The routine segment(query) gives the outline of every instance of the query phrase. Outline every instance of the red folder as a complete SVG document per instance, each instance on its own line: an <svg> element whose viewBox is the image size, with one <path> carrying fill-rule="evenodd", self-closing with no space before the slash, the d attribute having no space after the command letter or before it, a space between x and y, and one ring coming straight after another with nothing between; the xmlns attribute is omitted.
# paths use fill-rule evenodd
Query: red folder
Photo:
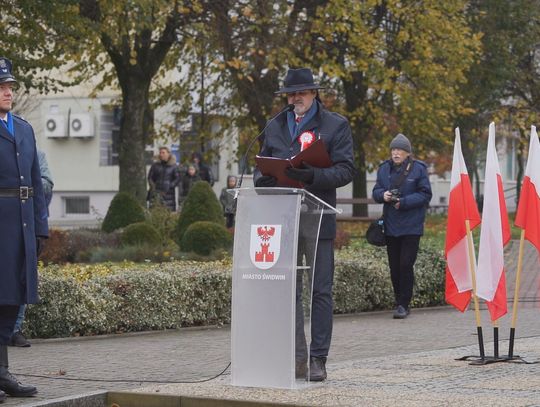
<svg viewBox="0 0 540 407"><path fill-rule="evenodd" d="M271 157L266 157L257 155L255 158L257 166L263 175L274 176L277 180L277 186L284 187L296 187L300 188L304 185L298 181L288 178L285 173L286 168L292 167L297 168L302 167L302 162L305 162L314 167L321 168L327 168L333 165L329 156L324 143L322 139L319 139L314 142L306 149L293 157L286 159Z"/></svg>

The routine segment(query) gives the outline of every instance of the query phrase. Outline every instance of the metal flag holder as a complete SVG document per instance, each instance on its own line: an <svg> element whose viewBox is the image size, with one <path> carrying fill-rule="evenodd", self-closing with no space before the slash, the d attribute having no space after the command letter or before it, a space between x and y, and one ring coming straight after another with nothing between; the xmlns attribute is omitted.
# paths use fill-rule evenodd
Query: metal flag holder
<svg viewBox="0 0 540 407"><path fill-rule="evenodd" d="M523 252L525 236L525 229L521 230L518 260L516 275L516 280L514 293L513 306L512 318L510 331L509 346L509 350L506 359L507 362L519 363L528 364L535 364L540 363L539 361L530 362L525 360L524 358L518 355L514 355L514 348L515 330L517 318L517 314L519 299L519 294L521 274L522 268Z"/></svg>
<svg viewBox="0 0 540 407"><path fill-rule="evenodd" d="M470 361L469 365L485 365L502 362L507 362L506 358L499 355L499 329L496 321L494 321L494 352L493 356L487 356L485 355L483 339L482 328L481 326L477 326L478 338L479 341L480 355L468 355L455 359L459 361ZM477 313L477 322L479 318L479 310L477 307L478 300L475 294L475 313Z"/></svg>
<svg viewBox="0 0 540 407"><path fill-rule="evenodd" d="M535 361L531 362L518 355L513 355L515 335L515 329L517 317L517 312L519 300L519 295L520 279L522 266L524 235L525 231L521 230L521 235L518 259L514 297L513 304L513 312L510 331L509 346L508 356L499 356L499 329L497 320L493 322L494 336L493 334L494 346L494 352L493 356L485 356L483 336L479 308L478 298L476 295L476 281L472 256L473 251L472 246L472 238L468 221L466 221L467 234L469 238L468 240L471 274L473 286L473 294L479 346L480 355L469 355L454 359L460 361L470 361L469 365L486 365L494 363L506 362L528 364L538 364L540 361Z"/></svg>

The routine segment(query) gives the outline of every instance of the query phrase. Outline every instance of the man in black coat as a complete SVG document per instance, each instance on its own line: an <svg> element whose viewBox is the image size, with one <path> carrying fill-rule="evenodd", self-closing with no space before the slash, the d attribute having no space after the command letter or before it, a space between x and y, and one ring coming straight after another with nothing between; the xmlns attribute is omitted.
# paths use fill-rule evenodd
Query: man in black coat
<svg viewBox="0 0 540 407"><path fill-rule="evenodd" d="M176 210L175 188L179 185L181 179L175 156L171 154L170 150L166 147L161 147L159 150L159 161L153 163L148 174L148 180L150 188L148 196L151 206L154 202L153 201L158 200L169 209L172 211Z"/></svg>
<svg viewBox="0 0 540 407"><path fill-rule="evenodd" d="M12 74L10 61L6 58L0 57L0 223L0 393L0 400L5 399L5 393L17 397L33 396L37 392L36 387L21 385L8 369L8 354L7 349L15 324L20 305L38 302L37 258L39 254L42 240L48 236L47 210L42 186L35 138L33 130L30 124L11 113L13 96L17 83Z"/></svg>
<svg viewBox="0 0 540 407"><path fill-rule="evenodd" d="M354 172L352 135L348 121L341 115L327 111L318 99L318 89L323 88L314 83L312 72L306 68L288 70L283 86L276 94L286 94L288 103L295 106L293 111L280 115L269 124L264 134L264 141L259 155L283 158L291 158L317 139L322 139L333 164L328 168L317 168L304 164L304 168L288 168L287 176L302 183L305 189L332 206L336 206L336 188L343 186L352 181ZM336 222L335 215L325 214L321 222L313 281L310 357L310 381L322 381L326 379L326 360L331 342L333 305L332 293L334 266L333 242L336 234ZM305 341L301 301L302 273L298 273L297 283L296 364L297 376L302 376L307 359L307 351ZM262 175L257 169L254 175L255 187L273 187L277 185L276 177ZM299 247L299 256L303 250Z"/></svg>
<svg viewBox="0 0 540 407"><path fill-rule="evenodd" d="M215 182L213 174L210 166L203 162L202 154L195 152L192 155L192 163L196 168L199 176L201 180L208 182L212 187Z"/></svg>

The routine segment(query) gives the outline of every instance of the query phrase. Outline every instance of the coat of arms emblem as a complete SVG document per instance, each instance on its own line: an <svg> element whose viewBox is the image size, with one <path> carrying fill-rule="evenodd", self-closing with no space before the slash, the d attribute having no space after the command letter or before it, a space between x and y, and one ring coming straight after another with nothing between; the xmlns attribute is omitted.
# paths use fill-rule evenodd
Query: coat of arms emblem
<svg viewBox="0 0 540 407"><path fill-rule="evenodd" d="M265 270L269 269L276 264L280 253L281 231L281 225L251 225L250 250L250 258L254 266L260 269Z"/></svg>

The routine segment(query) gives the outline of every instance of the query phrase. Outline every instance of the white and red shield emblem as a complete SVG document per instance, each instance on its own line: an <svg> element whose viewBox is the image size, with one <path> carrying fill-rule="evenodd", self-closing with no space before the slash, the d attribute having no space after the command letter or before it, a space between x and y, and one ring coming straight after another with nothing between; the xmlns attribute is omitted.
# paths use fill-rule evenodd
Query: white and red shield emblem
<svg viewBox="0 0 540 407"><path fill-rule="evenodd" d="M250 250L250 258L255 267L265 270L270 268L276 264L280 253L281 231L281 225L251 225Z"/></svg>

